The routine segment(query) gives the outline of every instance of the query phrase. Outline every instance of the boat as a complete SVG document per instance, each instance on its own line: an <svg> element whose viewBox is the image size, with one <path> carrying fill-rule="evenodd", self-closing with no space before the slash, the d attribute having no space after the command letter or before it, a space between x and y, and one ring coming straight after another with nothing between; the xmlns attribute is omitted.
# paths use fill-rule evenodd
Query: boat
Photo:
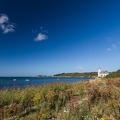
<svg viewBox="0 0 120 120"><path fill-rule="evenodd" d="M26 81L29 81L29 79L26 79Z"/></svg>
<svg viewBox="0 0 120 120"><path fill-rule="evenodd" d="M16 81L16 79L13 79L13 81Z"/></svg>

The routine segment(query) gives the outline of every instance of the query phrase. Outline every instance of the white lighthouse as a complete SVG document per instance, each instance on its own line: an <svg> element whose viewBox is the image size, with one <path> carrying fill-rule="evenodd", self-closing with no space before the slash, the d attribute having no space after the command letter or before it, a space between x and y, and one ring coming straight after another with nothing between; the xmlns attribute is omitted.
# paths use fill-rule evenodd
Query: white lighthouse
<svg viewBox="0 0 120 120"><path fill-rule="evenodd" d="M98 68L98 77L104 77L110 73L106 71L104 71L100 68Z"/></svg>
<svg viewBox="0 0 120 120"><path fill-rule="evenodd" d="M98 68L98 76L99 78L102 71L101 68Z"/></svg>

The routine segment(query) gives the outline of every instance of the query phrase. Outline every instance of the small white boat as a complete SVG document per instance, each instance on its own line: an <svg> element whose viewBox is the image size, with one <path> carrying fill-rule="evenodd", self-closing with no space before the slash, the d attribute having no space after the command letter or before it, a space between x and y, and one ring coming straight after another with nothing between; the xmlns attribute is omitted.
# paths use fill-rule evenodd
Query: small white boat
<svg viewBox="0 0 120 120"><path fill-rule="evenodd" d="M13 79L13 81L16 81L16 79Z"/></svg>
<svg viewBox="0 0 120 120"><path fill-rule="evenodd" d="M29 79L26 79L26 81L29 81Z"/></svg>

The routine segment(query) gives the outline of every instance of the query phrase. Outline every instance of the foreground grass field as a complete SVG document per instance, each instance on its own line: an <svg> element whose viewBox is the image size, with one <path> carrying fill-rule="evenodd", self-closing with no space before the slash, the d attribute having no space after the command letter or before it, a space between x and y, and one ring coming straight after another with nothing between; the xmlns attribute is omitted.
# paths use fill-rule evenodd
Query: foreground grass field
<svg viewBox="0 0 120 120"><path fill-rule="evenodd" d="M60 82L48 84L37 86L30 86L26 88L22 89L19 88L3 89L0 92L0 120L120 120L120 79L118 78L116 79L98 79L86 81L71 83L62 83Z"/></svg>

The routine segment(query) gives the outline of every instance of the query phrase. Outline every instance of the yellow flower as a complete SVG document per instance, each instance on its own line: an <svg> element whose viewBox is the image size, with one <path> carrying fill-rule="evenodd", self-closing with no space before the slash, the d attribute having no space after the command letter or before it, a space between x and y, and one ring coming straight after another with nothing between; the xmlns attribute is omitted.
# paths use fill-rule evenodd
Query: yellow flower
<svg viewBox="0 0 120 120"><path fill-rule="evenodd" d="M103 117L99 120L105 120L105 118Z"/></svg>
<svg viewBox="0 0 120 120"><path fill-rule="evenodd" d="M40 93L36 93L33 99L34 103L35 102L41 99L41 97Z"/></svg>

